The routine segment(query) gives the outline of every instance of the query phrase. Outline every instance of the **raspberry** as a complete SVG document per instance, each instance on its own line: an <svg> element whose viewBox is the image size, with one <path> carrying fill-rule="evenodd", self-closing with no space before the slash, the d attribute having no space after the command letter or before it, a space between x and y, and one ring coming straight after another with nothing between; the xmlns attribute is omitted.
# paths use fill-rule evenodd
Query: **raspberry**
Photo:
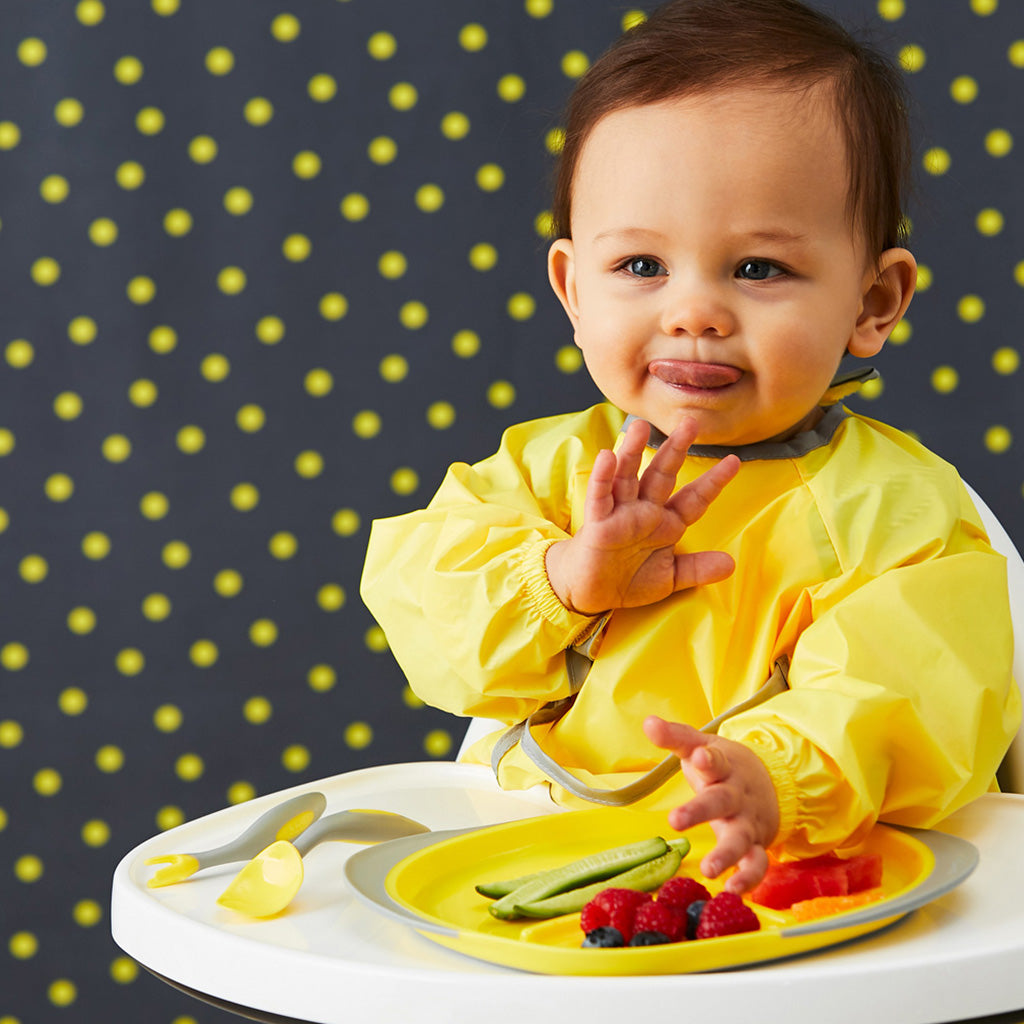
<svg viewBox="0 0 1024 1024"><path fill-rule="evenodd" d="M735 894L722 892L707 902L701 915L696 934L697 939L717 937L751 931L759 930L760 922L752 910Z"/></svg>
<svg viewBox="0 0 1024 1024"><path fill-rule="evenodd" d="M607 923L621 933L625 942L629 942L634 932L633 920L636 909L643 904L650 902L652 898L650 894L629 889L612 887L604 890L594 897L593 902L607 913L608 917Z"/></svg>
<svg viewBox="0 0 1024 1024"><path fill-rule="evenodd" d="M660 902L651 902L637 907L633 920L634 933L647 932L660 932L673 942L685 938L686 924L684 915L678 911Z"/></svg>
<svg viewBox="0 0 1024 1024"><path fill-rule="evenodd" d="M609 925L610 917L608 912L594 900L590 900L582 909L580 923L583 933L588 933Z"/></svg>
<svg viewBox="0 0 1024 1024"><path fill-rule="evenodd" d="M711 898L709 893L705 886L693 878L685 876L677 876L663 883L657 895L658 902L683 912L694 900L707 900Z"/></svg>

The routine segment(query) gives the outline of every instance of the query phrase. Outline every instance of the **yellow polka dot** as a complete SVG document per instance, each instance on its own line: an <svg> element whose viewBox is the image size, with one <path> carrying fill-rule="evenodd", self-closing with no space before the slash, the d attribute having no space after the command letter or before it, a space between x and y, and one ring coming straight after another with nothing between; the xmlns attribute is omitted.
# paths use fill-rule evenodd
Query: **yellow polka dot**
<svg viewBox="0 0 1024 1024"><path fill-rule="evenodd" d="M193 753L186 753L177 758L175 764L175 773L184 781L194 781L201 777L205 768L204 761L200 755Z"/></svg>
<svg viewBox="0 0 1024 1024"><path fill-rule="evenodd" d="M231 72L235 64L235 57L231 50L222 46L217 46L209 50L205 57L205 66L210 73L221 77Z"/></svg>
<svg viewBox="0 0 1024 1024"><path fill-rule="evenodd" d="M20 960L30 959L38 952L38 940L34 934L26 931L20 931L13 934L8 943L8 949L13 957Z"/></svg>
<svg viewBox="0 0 1024 1024"><path fill-rule="evenodd" d="M76 17L83 25L90 26L94 26L102 21L105 15L105 8L101 0L80 0L76 6Z"/></svg>
<svg viewBox="0 0 1024 1024"><path fill-rule="evenodd" d="M218 147L216 142L212 137L205 135L200 135L193 138L190 142L188 148L189 157L197 164L206 164L212 162L218 154Z"/></svg>
<svg viewBox="0 0 1024 1024"><path fill-rule="evenodd" d="M507 305L507 310L510 317L518 321L525 321L532 318L536 310L536 302L534 298L527 293L520 292L513 295L509 298Z"/></svg>
<svg viewBox="0 0 1024 1024"><path fill-rule="evenodd" d="M13 434L8 428L0 428L0 456L8 455L15 448L16 442Z"/></svg>
<svg viewBox="0 0 1024 1024"><path fill-rule="evenodd" d="M561 347L556 353L555 360L556 367L563 373L568 374L576 373L582 368L583 364L582 353L576 346L570 345Z"/></svg>
<svg viewBox="0 0 1024 1024"><path fill-rule="evenodd" d="M9 516L6 510L0 507L0 533L5 531L9 525Z"/></svg>
<svg viewBox="0 0 1024 1024"><path fill-rule="evenodd" d="M47 994L49 999L55 1006L68 1006L75 1002L77 995L77 988L71 980L64 978L54 980L48 987Z"/></svg>
<svg viewBox="0 0 1024 1024"><path fill-rule="evenodd" d="M279 343L285 335L286 331L284 322L278 316L264 316L257 322L255 330L256 337L264 344L270 345Z"/></svg>
<svg viewBox="0 0 1024 1024"><path fill-rule="evenodd" d="M274 114L273 104L266 97L254 97L247 101L243 108L243 117L250 124L254 126L261 126L270 122Z"/></svg>
<svg viewBox="0 0 1024 1024"><path fill-rule="evenodd" d="M384 277L390 279L397 279L404 275L407 269L407 263L406 258L401 252L395 251L387 251L381 255L378 261L378 271Z"/></svg>
<svg viewBox="0 0 1024 1024"><path fill-rule="evenodd" d="M949 152L945 149L941 147L933 147L925 151L922 161L922 165L927 173L938 176L946 173L949 169L951 162L951 158Z"/></svg>
<svg viewBox="0 0 1024 1024"><path fill-rule="evenodd" d="M445 730L434 730L425 735L423 747L425 751L429 756L438 758L446 756L450 751L452 747L452 739L450 734Z"/></svg>
<svg viewBox="0 0 1024 1024"><path fill-rule="evenodd" d="M886 20L897 20L903 16L905 12L905 0L878 0L877 7L878 12L881 17Z"/></svg>
<svg viewBox="0 0 1024 1024"><path fill-rule="evenodd" d="M107 823L97 819L85 823L82 828L81 835L83 842L88 846L96 848L106 845L110 838L110 828Z"/></svg>
<svg viewBox="0 0 1024 1024"><path fill-rule="evenodd" d="M1001 453L1009 449L1012 443L1012 435L1008 428L1000 425L996 425L987 429L985 433L984 440L985 445L988 450L994 453Z"/></svg>
<svg viewBox="0 0 1024 1024"><path fill-rule="evenodd" d="M23 64L30 67L38 66L45 61L47 54L47 47L44 41L36 37L29 37L24 39L18 44L17 51L18 60Z"/></svg>
<svg viewBox="0 0 1024 1024"><path fill-rule="evenodd" d="M191 551L188 544L179 540L173 540L164 545L161 556L164 563L170 569L181 569L188 565L191 559Z"/></svg>
<svg viewBox="0 0 1024 1024"><path fill-rule="evenodd" d="M903 70L908 73L915 73L921 70L924 66L926 62L926 54L922 47L916 44L908 44L900 49L898 56L899 63Z"/></svg>
<svg viewBox="0 0 1024 1024"><path fill-rule="evenodd" d="M20 857L15 861L14 868L15 875L21 882L30 883L37 881L42 875L45 868L42 861L37 855L27 854Z"/></svg>
<svg viewBox="0 0 1024 1024"><path fill-rule="evenodd" d="M1015 67L1020 68L1024 68L1024 39L1014 40L1008 49L1007 54L1009 62Z"/></svg>
<svg viewBox="0 0 1024 1024"><path fill-rule="evenodd" d="M178 807L172 805L168 805L159 809L155 817L156 822L159 828L163 830L167 830L176 827L184 822L185 818L184 812Z"/></svg>
<svg viewBox="0 0 1024 1024"><path fill-rule="evenodd" d="M21 136L20 128L15 123L8 121L0 121L0 150L9 150L15 148L19 143Z"/></svg>
<svg viewBox="0 0 1024 1024"><path fill-rule="evenodd" d="M366 647L371 651L375 653L381 653L388 650L389 648L384 631L378 626L373 626L368 629L364 635L364 642Z"/></svg>
<svg viewBox="0 0 1024 1024"><path fill-rule="evenodd" d="M24 735L22 726L18 722L11 720L4 720L0 722L0 748L8 749L12 749L20 745Z"/></svg>
<svg viewBox="0 0 1024 1024"><path fill-rule="evenodd" d="M169 616L172 609L172 604L169 598L163 593L155 592L146 596L141 603L142 613L146 619L156 622L165 621Z"/></svg>
<svg viewBox="0 0 1024 1024"><path fill-rule="evenodd" d="M233 187L226 192L223 199L224 208L233 215L240 216L249 212L253 204L253 197L251 192L243 187Z"/></svg>
<svg viewBox="0 0 1024 1024"><path fill-rule="evenodd" d="M515 389L513 385L506 381L495 381L488 387L487 394L487 399L490 404L496 408L506 408L512 404L515 400Z"/></svg>
<svg viewBox="0 0 1024 1024"><path fill-rule="evenodd" d="M145 518L152 520L157 520L165 517L169 509L169 502L166 496L160 492L149 492L141 498L139 503L140 511Z"/></svg>
<svg viewBox="0 0 1024 1024"><path fill-rule="evenodd" d="M367 48L369 53L375 60L387 60L393 56L397 48L395 37L387 32L382 31L372 34L368 41Z"/></svg>
<svg viewBox="0 0 1024 1024"><path fill-rule="evenodd" d="M84 691L74 686L63 689L58 698L58 706L61 712L69 716L76 716L83 713L88 708L88 698Z"/></svg>
<svg viewBox="0 0 1024 1024"><path fill-rule="evenodd" d="M100 531L91 531L83 537L81 547L84 555L91 560L100 560L107 557L111 549L111 542L109 537Z"/></svg>
<svg viewBox="0 0 1024 1024"><path fill-rule="evenodd" d="M640 10L631 10L622 15L621 24L623 32L628 32L632 29L642 24L646 21L646 13Z"/></svg>
<svg viewBox="0 0 1024 1024"><path fill-rule="evenodd" d="M339 584L331 583L320 587L317 592L317 603L322 610L329 611L336 611L341 609L344 605L346 601L346 594L343 588Z"/></svg>
<svg viewBox="0 0 1024 1024"><path fill-rule="evenodd" d="M253 404L247 404L239 409L236 415L236 422L239 428L245 432L251 433L259 431L265 425L265 413L263 409L257 405Z"/></svg>
<svg viewBox="0 0 1024 1024"><path fill-rule="evenodd" d="M995 371L1002 375L1008 375L1016 372L1020 364L1020 355L1018 351L1009 347L1003 347L994 352L992 358L992 365Z"/></svg>
<svg viewBox="0 0 1024 1024"><path fill-rule="evenodd" d="M437 211L444 205L445 197L443 190L435 184L427 183L417 189L414 199L416 206L425 213L432 213Z"/></svg>
<svg viewBox="0 0 1024 1024"><path fill-rule="evenodd" d="M430 426L436 429L446 429L454 424L456 417L456 411L450 403L445 401L439 401L431 404L427 409L426 418Z"/></svg>
<svg viewBox="0 0 1024 1024"><path fill-rule="evenodd" d="M135 648L125 648L116 655L115 662L116 668L122 674L128 676L133 676L138 674L145 668L145 658L141 651Z"/></svg>
<svg viewBox="0 0 1024 1024"><path fill-rule="evenodd" d="M343 734L345 744L352 749L363 749L371 743L373 738L373 729L368 723L361 721L356 721L347 725Z"/></svg>
<svg viewBox="0 0 1024 1024"><path fill-rule="evenodd" d="M261 496L256 485L246 482L235 485L230 492L230 503L237 511L250 511L258 505Z"/></svg>
<svg viewBox="0 0 1024 1024"><path fill-rule="evenodd" d="M242 712L245 719L252 724L262 724L269 720L272 714L272 704L267 698L260 696L254 696L246 701L243 706Z"/></svg>
<svg viewBox="0 0 1024 1024"><path fill-rule="evenodd" d="M566 53L561 60L561 70L565 76L571 79L578 79L588 70L590 63L589 59L586 54L578 50L574 50Z"/></svg>
<svg viewBox="0 0 1024 1024"><path fill-rule="evenodd" d="M976 295L965 295L959 301L957 305L957 313L961 320L968 323L974 323L980 320L984 316L985 310L985 304L983 299Z"/></svg>
<svg viewBox="0 0 1024 1024"><path fill-rule="evenodd" d="M528 15L535 18L543 18L549 16L553 8L553 0L524 0L524 7Z"/></svg>
<svg viewBox="0 0 1024 1024"><path fill-rule="evenodd" d="M322 455L318 452L313 450L307 450L299 453L294 462L294 467L297 474L304 478L315 478L323 472L324 462Z"/></svg>
<svg viewBox="0 0 1024 1024"><path fill-rule="evenodd" d="M985 139L985 146L986 150L991 156L999 158L1007 155L1013 149L1013 137L1006 129L993 129L986 134Z"/></svg>
<svg viewBox="0 0 1024 1024"><path fill-rule="evenodd" d="M401 306L399 312L399 319L403 326L411 330L418 330L426 324L429 318L428 308L421 301L408 301Z"/></svg>
<svg viewBox="0 0 1024 1024"><path fill-rule="evenodd" d="M986 16L990 15L996 11L998 7L998 0L971 0L971 8L974 13L980 16Z"/></svg>
<svg viewBox="0 0 1024 1024"><path fill-rule="evenodd" d="M488 34L484 26L477 23L468 23L461 28L458 35L459 45L468 52L477 52L483 49L488 41Z"/></svg>
<svg viewBox="0 0 1024 1024"><path fill-rule="evenodd" d="M418 101L418 92L415 86L408 82L398 82L391 87L388 94L389 103L396 111L407 111L413 109Z"/></svg>
<svg viewBox="0 0 1024 1024"><path fill-rule="evenodd" d="M223 597L232 597L237 595L241 590L243 586L243 579L240 573L231 569L226 569L218 572L214 578L213 585L216 592Z"/></svg>
<svg viewBox="0 0 1024 1024"><path fill-rule="evenodd" d="M343 198L340 204L340 212L345 219L354 222L363 220L369 213L370 205L366 196L360 193L350 193Z"/></svg>
<svg viewBox="0 0 1024 1024"><path fill-rule="evenodd" d="M62 787L62 778L59 772L51 768L45 768L36 772L33 778L33 787L40 796L50 796L58 794Z"/></svg>
<svg viewBox="0 0 1024 1024"><path fill-rule="evenodd" d="M243 803L253 799L256 795L256 789L251 783L240 781L232 784L228 789L226 795L230 804L235 805Z"/></svg>
<svg viewBox="0 0 1024 1024"><path fill-rule="evenodd" d="M322 159L315 151L307 150L296 154L292 162L292 169L294 174L301 179L310 180L316 177L322 171Z"/></svg>
<svg viewBox="0 0 1024 1024"><path fill-rule="evenodd" d="M48 203L55 204L62 202L67 199L70 189L67 179L60 175L52 174L45 177L40 184L39 191L42 198Z"/></svg>
<svg viewBox="0 0 1024 1024"><path fill-rule="evenodd" d="M64 127L73 127L79 124L84 118L84 108L81 102L75 98L68 97L61 100L55 105L54 112L55 120Z"/></svg>
<svg viewBox="0 0 1024 1024"><path fill-rule="evenodd" d="M114 77L120 84L127 85L135 84L143 77L144 69L141 61L133 56L127 55L122 57L115 63L113 71Z"/></svg>
<svg viewBox="0 0 1024 1024"><path fill-rule="evenodd" d="M190 646L189 653L190 661L197 666L203 668L212 666L219 658L219 649L213 641L204 638L196 641Z"/></svg>
<svg viewBox="0 0 1024 1024"><path fill-rule="evenodd" d="M471 266L478 271L487 271L493 268L496 264L498 260L498 253L495 247L489 243L478 243L471 248L468 258Z"/></svg>
<svg viewBox="0 0 1024 1024"><path fill-rule="evenodd" d="M95 757L95 762L100 771L107 773L113 773L119 771L123 767L125 758L122 750L115 745L105 745L98 750Z"/></svg>
<svg viewBox="0 0 1024 1024"><path fill-rule="evenodd" d="M481 166L476 173L476 183L481 190L491 192L496 191L503 186L505 179L505 174L502 168L496 164L490 163Z"/></svg>
<svg viewBox="0 0 1024 1024"><path fill-rule="evenodd" d="M385 165L390 163L397 157L397 144L393 139L387 136L379 136L370 141L367 151L368 155L372 162L379 165Z"/></svg>
<svg viewBox="0 0 1024 1024"><path fill-rule="evenodd" d="M982 235L989 236L994 236L1002 231L1004 224L1004 219L1003 215L999 210L992 208L987 208L980 211L975 220L976 228Z"/></svg>
<svg viewBox="0 0 1024 1024"><path fill-rule="evenodd" d="M169 326L161 325L151 329L148 338L148 342L151 349L158 354L168 354L176 348L178 339L176 331Z"/></svg>
<svg viewBox="0 0 1024 1024"><path fill-rule="evenodd" d="M137 113L135 121L137 130L142 134L150 136L156 135L163 131L166 121L164 113L158 108L150 106L143 108Z"/></svg>
<svg viewBox="0 0 1024 1024"><path fill-rule="evenodd" d="M315 368L307 373L304 379L304 385L306 392L315 397L322 397L327 395L333 390L333 375L324 368Z"/></svg>
<svg viewBox="0 0 1024 1024"><path fill-rule="evenodd" d="M407 684L403 689L402 698L406 706L415 709L421 708L425 706L423 701L412 690Z"/></svg>
<svg viewBox="0 0 1024 1024"><path fill-rule="evenodd" d="M226 356L219 353L212 353L203 358L200 364L200 373L208 382L217 383L226 379L230 372L230 363Z"/></svg>
<svg viewBox="0 0 1024 1024"><path fill-rule="evenodd" d="M115 180L119 187L127 191L131 191L141 187L146 177L145 171L141 164L135 161L125 161L118 166L115 171Z"/></svg>
<svg viewBox="0 0 1024 1024"><path fill-rule="evenodd" d="M955 390L959 382L959 377L957 371L952 366L940 366L933 371L931 377L932 388L942 394L947 394Z"/></svg>
<svg viewBox="0 0 1024 1024"><path fill-rule="evenodd" d="M452 111L445 114L441 121L441 132L447 138L453 141L461 140L469 133L471 126L469 118L463 113L459 111Z"/></svg>
<svg viewBox="0 0 1024 1024"><path fill-rule="evenodd" d="M410 467L400 467L392 473L389 481L392 490L397 494L405 496L414 493L419 485L419 477L415 470Z"/></svg>
<svg viewBox="0 0 1024 1024"><path fill-rule="evenodd" d="M138 305L145 305L152 301L156 293L156 284L151 278L144 276L136 276L130 280L126 288L127 296L132 303Z"/></svg>
<svg viewBox="0 0 1024 1024"><path fill-rule="evenodd" d="M519 101L525 93L526 89L525 83L521 76L514 74L506 74L500 78L497 84L497 92L500 98L506 102L510 103Z"/></svg>
<svg viewBox="0 0 1024 1024"><path fill-rule="evenodd" d="M2 831L7 827L8 821L8 816L6 811L0 806L0 831Z"/></svg>
<svg viewBox="0 0 1024 1024"><path fill-rule="evenodd" d="M311 758L308 748L299 744L295 744L287 747L282 753L281 761L284 768L291 772L300 772L305 770L309 765Z"/></svg>
<svg viewBox="0 0 1024 1024"><path fill-rule="evenodd" d="M186 454L194 454L202 450L205 446L206 441L205 432L199 427L195 425L186 425L179 429L176 435L176 445L180 451Z"/></svg>
<svg viewBox="0 0 1024 1024"><path fill-rule="evenodd" d="M273 557L280 560L285 560L294 557L298 550L298 541L294 534L286 531L281 531L273 535L268 542L268 550Z"/></svg>
<svg viewBox="0 0 1024 1024"><path fill-rule="evenodd" d="M122 434L113 434L104 439L101 446L102 455L109 461L115 463L123 462L130 457L132 449L131 441Z"/></svg>
<svg viewBox="0 0 1024 1024"><path fill-rule="evenodd" d="M379 365L379 374L385 381L396 383L405 379L409 371L408 361L402 355L392 354L383 358ZM377 424L379 430L379 418Z"/></svg>
<svg viewBox="0 0 1024 1024"><path fill-rule="evenodd" d="M177 706L170 704L163 704L156 709L153 716L153 722L158 731L165 733L170 733L179 729L183 721L183 714Z"/></svg>
<svg viewBox="0 0 1024 1024"><path fill-rule="evenodd" d="M40 286L47 287L51 286L57 282L61 275L61 267L57 260L51 257L42 257L33 262L30 270L31 278Z"/></svg>
<svg viewBox="0 0 1024 1024"><path fill-rule="evenodd" d="M101 217L92 221L88 228L88 235L93 244L100 247L106 247L112 244L117 240L119 233L118 225L111 218Z"/></svg>
<svg viewBox="0 0 1024 1024"><path fill-rule="evenodd" d="M177 208L168 211L165 215L163 223L166 233L173 237L183 237L191 231L193 224L192 215L185 209Z"/></svg>
<svg viewBox="0 0 1024 1024"><path fill-rule="evenodd" d="M1024 287L1024 260L1022 260L1014 267L1014 277L1016 282L1022 287Z"/></svg>
<svg viewBox="0 0 1024 1024"><path fill-rule="evenodd" d="M978 85L976 79L967 75L961 75L954 79L950 86L950 94L955 101L962 104L966 104L972 102L977 97L978 91Z"/></svg>
<svg viewBox="0 0 1024 1024"><path fill-rule="evenodd" d="M879 397L884 390L884 383L883 378L879 377L868 381L863 384L858 394L861 397L868 400L873 400Z"/></svg>
<svg viewBox="0 0 1024 1024"><path fill-rule="evenodd" d="M554 219L551 211L546 210L538 214L534 221L534 229L537 235L543 239L549 240L553 238L554 234Z"/></svg>
<svg viewBox="0 0 1024 1024"><path fill-rule="evenodd" d="M272 620L266 619L259 619L251 623L249 630L249 637L252 643L258 646L265 647L270 646L277 640L278 634L278 629L276 624Z"/></svg>
<svg viewBox="0 0 1024 1024"><path fill-rule="evenodd" d="M311 689L317 692L325 692L333 688L336 683L336 674L333 668L328 665L322 664L312 666L307 675L307 682Z"/></svg>
<svg viewBox="0 0 1024 1024"><path fill-rule="evenodd" d="M931 286L933 282L933 273L930 267L919 263L918 268L916 291L920 292L927 291Z"/></svg>
<svg viewBox="0 0 1024 1024"><path fill-rule="evenodd" d="M70 340L77 345L86 345L94 341L97 334L97 325L90 317L80 316L72 319L68 326L68 335Z"/></svg>
<svg viewBox="0 0 1024 1024"><path fill-rule="evenodd" d="M275 39L281 42L290 42L297 38L301 30L301 24L295 16L289 13L283 13L278 15L272 20L270 30Z"/></svg>
<svg viewBox="0 0 1024 1024"><path fill-rule="evenodd" d="M478 334L471 330L460 330L452 337L451 346L454 354L462 358L468 358L476 355L479 351L481 342Z"/></svg>
<svg viewBox="0 0 1024 1024"><path fill-rule="evenodd" d="M361 524L360 514L356 510L349 508L340 508L333 514L331 522L333 531L341 536L351 536L358 532Z"/></svg>
<svg viewBox="0 0 1024 1024"><path fill-rule="evenodd" d="M85 899L77 902L73 907L72 916L76 924L82 927L93 927L101 921L103 916L102 908L95 900Z"/></svg>
<svg viewBox="0 0 1024 1024"><path fill-rule="evenodd" d="M32 343L24 339L17 339L9 342L5 349L5 359L10 366L16 369L22 369L28 367L34 361L35 351Z"/></svg>
<svg viewBox="0 0 1024 1024"><path fill-rule="evenodd" d="M69 630L77 635L87 635L95 629L97 621L96 613L91 609L85 606L77 606L69 612L66 620Z"/></svg>
<svg viewBox="0 0 1024 1024"><path fill-rule="evenodd" d="M246 288L247 278L245 273L241 268L234 266L226 266L217 274L217 286L224 294L233 295L241 293Z"/></svg>
<svg viewBox="0 0 1024 1024"><path fill-rule="evenodd" d="M129 401L138 408L146 408L154 404L158 396L158 389L153 381L146 379L135 380L129 387L128 392Z"/></svg>
<svg viewBox="0 0 1024 1024"><path fill-rule="evenodd" d="M30 583L42 582L48 574L49 567L46 559L38 555L28 555L22 559L19 565L19 573L23 580Z"/></svg>

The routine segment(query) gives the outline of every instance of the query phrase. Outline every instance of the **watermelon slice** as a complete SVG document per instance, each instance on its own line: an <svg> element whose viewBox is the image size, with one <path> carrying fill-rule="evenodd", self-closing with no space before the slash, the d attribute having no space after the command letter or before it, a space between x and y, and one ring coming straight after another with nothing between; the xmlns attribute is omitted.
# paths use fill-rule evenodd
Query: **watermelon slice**
<svg viewBox="0 0 1024 1024"><path fill-rule="evenodd" d="M831 853L817 857L793 862L773 862L759 885L748 894L749 900L774 909L786 909L796 902L823 897L839 897L876 887L881 883L882 864L880 855L866 854L844 859Z"/></svg>

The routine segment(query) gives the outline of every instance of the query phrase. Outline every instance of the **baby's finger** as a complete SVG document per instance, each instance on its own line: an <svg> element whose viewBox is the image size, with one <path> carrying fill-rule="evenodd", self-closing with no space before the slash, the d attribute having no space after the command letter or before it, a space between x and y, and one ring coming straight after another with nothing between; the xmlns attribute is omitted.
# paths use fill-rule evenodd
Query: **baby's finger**
<svg viewBox="0 0 1024 1024"><path fill-rule="evenodd" d="M645 499L663 506L672 496L675 490L677 477L686 457L687 452L696 434L697 426L694 420L686 418L661 444L641 478L639 494Z"/></svg>
<svg viewBox="0 0 1024 1024"><path fill-rule="evenodd" d="M674 591L678 591L705 584L717 582L728 578L735 571L735 563L732 557L725 552L709 551L676 554L675 559Z"/></svg>
<svg viewBox="0 0 1024 1024"><path fill-rule="evenodd" d="M767 854L763 846L756 844L737 862L737 871L726 881L724 889L739 896L751 890L765 877L769 864Z"/></svg>
<svg viewBox="0 0 1024 1024"><path fill-rule="evenodd" d="M700 790L695 796L685 803L676 807L669 812L669 824L679 832L699 824L732 818L739 810L735 792L731 786L712 784ZM684 772L692 785L700 785L689 770L687 763L683 762Z"/></svg>
<svg viewBox="0 0 1024 1024"><path fill-rule="evenodd" d="M655 715L650 715L643 721L643 728L646 736L657 746L670 751L680 758L689 758L693 750L708 743L710 737L689 725L667 721Z"/></svg>
<svg viewBox="0 0 1024 1024"><path fill-rule="evenodd" d="M588 481L585 500L584 522L597 522L609 516L614 508L613 487L617 464L616 456L609 450L605 449L600 451L595 459Z"/></svg>
<svg viewBox="0 0 1024 1024"><path fill-rule="evenodd" d="M734 455L729 455L717 463L695 480L683 487L671 497L667 504L677 512L687 526L692 525L699 520L736 474L740 466L740 459Z"/></svg>
<svg viewBox="0 0 1024 1024"><path fill-rule="evenodd" d="M650 434L650 426L644 420L634 420L628 428L617 453L617 465L611 493L617 503L635 500L639 490L638 474L645 446Z"/></svg>

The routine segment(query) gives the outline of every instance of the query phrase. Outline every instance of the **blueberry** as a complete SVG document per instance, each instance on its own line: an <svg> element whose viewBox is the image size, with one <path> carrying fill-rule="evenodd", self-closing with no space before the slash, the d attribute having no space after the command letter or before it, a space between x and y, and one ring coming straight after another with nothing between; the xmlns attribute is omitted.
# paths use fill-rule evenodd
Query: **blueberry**
<svg viewBox="0 0 1024 1024"><path fill-rule="evenodd" d="M623 947L625 944L623 935L618 929L608 926L601 926L587 933L582 944L582 948L600 948Z"/></svg>
<svg viewBox="0 0 1024 1024"><path fill-rule="evenodd" d="M688 940L696 938L696 933L702 912L707 901L703 900L696 900L688 905L686 912L687 922L687 927L686 931Z"/></svg>
<svg viewBox="0 0 1024 1024"><path fill-rule="evenodd" d="M631 946L648 946L668 943L671 941L667 935L658 931L651 930L638 932L632 938L629 944Z"/></svg>

